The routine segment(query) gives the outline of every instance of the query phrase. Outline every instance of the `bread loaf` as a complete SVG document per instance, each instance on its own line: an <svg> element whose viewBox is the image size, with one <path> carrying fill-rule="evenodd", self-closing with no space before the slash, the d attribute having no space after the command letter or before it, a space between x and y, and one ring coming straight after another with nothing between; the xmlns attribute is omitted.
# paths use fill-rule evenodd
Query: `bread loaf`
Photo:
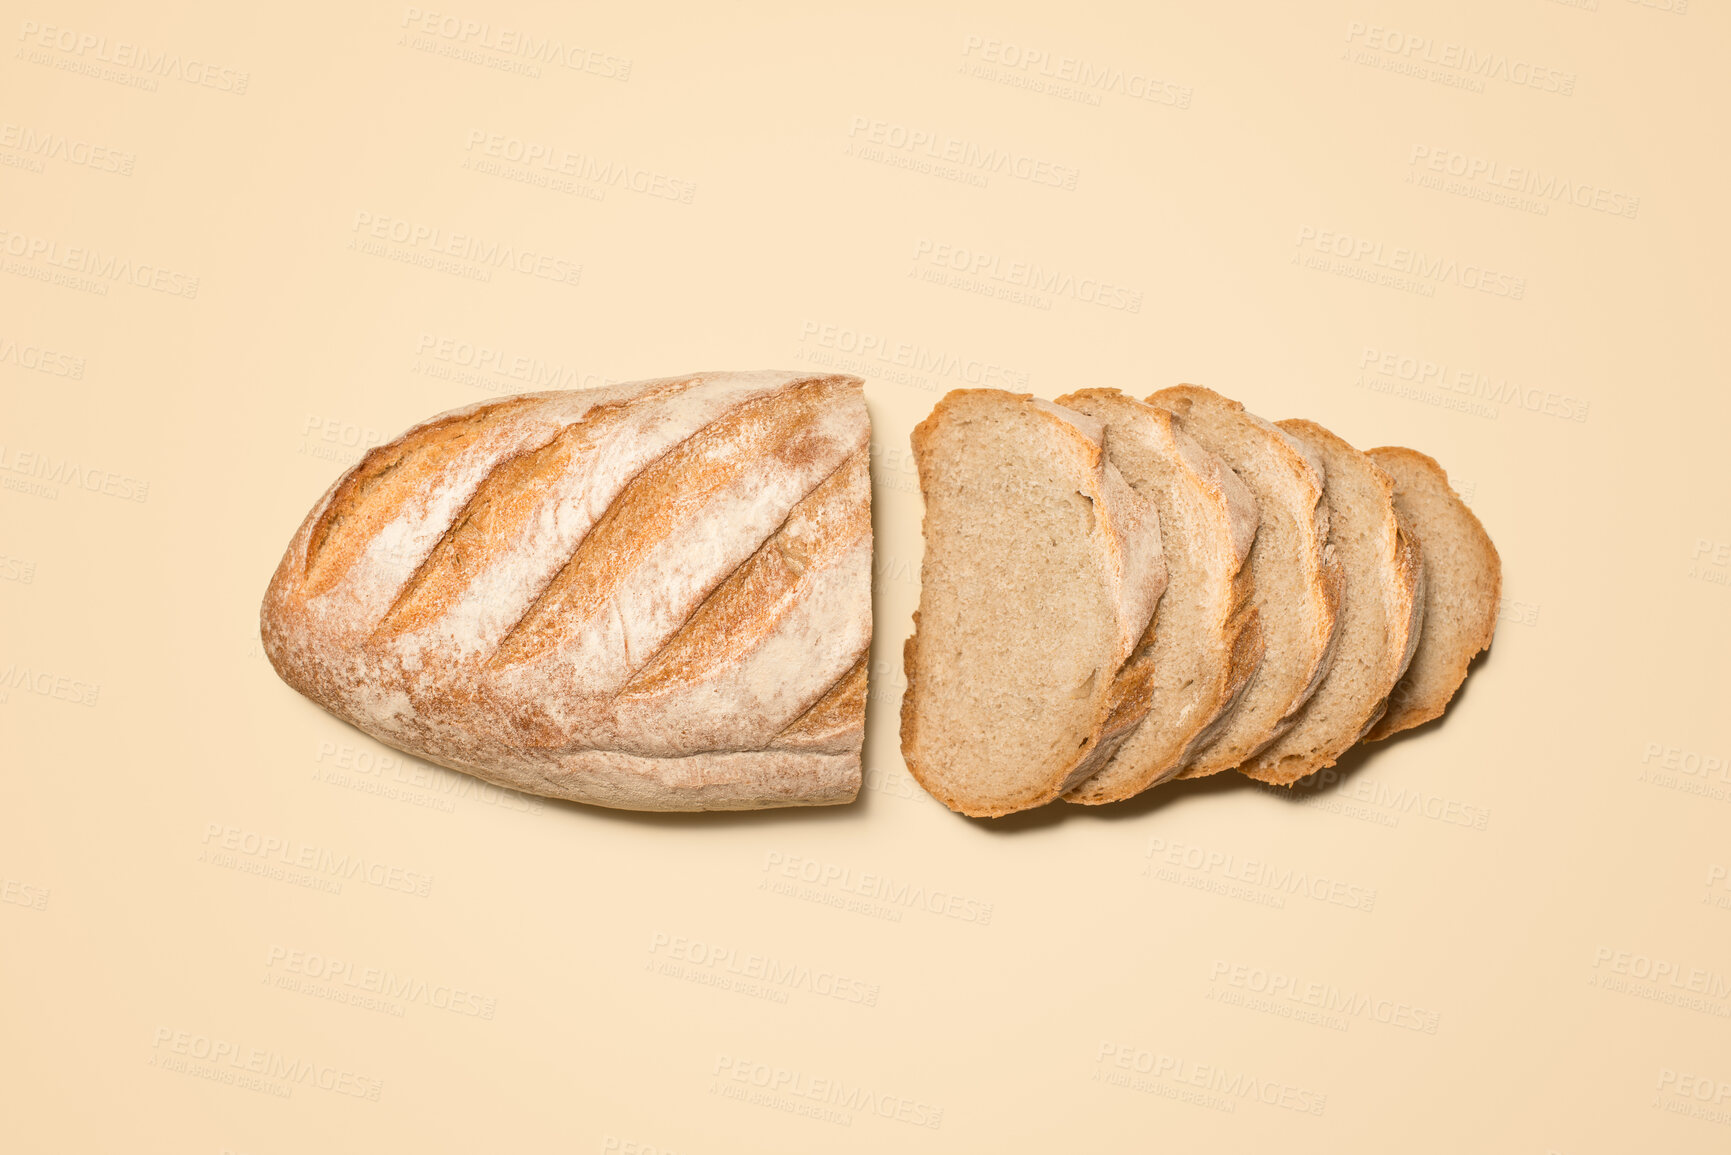
<svg viewBox="0 0 1731 1155"><path fill-rule="evenodd" d="M1149 500L1132 490L1102 452L1103 425L1095 419L1032 397L993 390L960 390L949 393L913 432L912 443L925 503L925 548L915 632L905 645L901 741L907 768L928 791L951 808L973 816L998 816L1049 802L1103 764L1148 708L1139 686L1119 682L1119 672L1144 633L1165 582L1157 513Z"/></svg>
<svg viewBox="0 0 1731 1155"><path fill-rule="evenodd" d="M1177 774L1216 733L1262 659L1263 647L1261 622L1252 601L1253 579L1247 560L1258 526L1255 500L1231 469L1177 428L1173 414L1110 389L1090 389L1059 397L1058 403L1104 422L1106 455L1134 490L1151 498L1157 509L1168 582L1145 634L1119 681L1139 677L1146 714L1101 769L1063 796L1072 803L1098 805L1126 799Z"/></svg>
<svg viewBox="0 0 1731 1155"><path fill-rule="evenodd" d="M265 652L286 682L329 711L393 747L509 787L557 798L642 810L717 810L849 802L857 795L871 621L869 422L858 378L771 372L696 374L583 391L530 394L452 410L367 453L313 508L285 552L260 609Z"/></svg>

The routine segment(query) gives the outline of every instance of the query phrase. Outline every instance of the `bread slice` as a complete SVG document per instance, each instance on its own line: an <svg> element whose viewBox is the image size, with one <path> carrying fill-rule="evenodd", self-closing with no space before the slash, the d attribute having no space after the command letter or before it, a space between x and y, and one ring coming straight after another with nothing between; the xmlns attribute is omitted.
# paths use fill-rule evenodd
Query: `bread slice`
<svg viewBox="0 0 1731 1155"><path fill-rule="evenodd" d="M1410 662L1419 636L1424 578L1418 545L1402 527L1394 509L1394 481L1371 458L1321 426L1306 420L1279 421L1279 427L1325 463L1324 501L1329 513L1329 540L1344 576L1338 641L1326 673L1292 728L1243 765L1240 771L1259 781L1285 786L1334 763L1382 715L1387 698Z"/></svg>
<svg viewBox="0 0 1731 1155"><path fill-rule="evenodd" d="M1490 647L1495 631L1501 592L1501 559L1483 526L1449 485L1446 472L1434 459L1408 448L1385 447L1368 450L1369 456L1394 479L1394 508L1415 527L1425 570L1423 630L1409 667L1390 695L1386 712L1367 734L1367 742L1381 739L1439 717L1465 678L1474 655Z"/></svg>
<svg viewBox="0 0 1731 1155"><path fill-rule="evenodd" d="M1110 389L1090 389L1060 397L1057 403L1103 421L1107 457L1134 490L1151 498L1157 507L1168 583L1148 628L1120 678L1126 692L1125 711L1140 709L1141 718L1102 768L1063 796L1072 803L1095 805L1124 800L1176 774L1216 732L1262 658L1262 631L1257 611L1251 603L1252 573L1246 563L1257 528L1256 501L1231 469L1177 428L1173 414Z"/></svg>
<svg viewBox="0 0 1731 1155"><path fill-rule="evenodd" d="M915 632L905 645L901 738L905 764L925 789L954 810L973 816L998 816L1046 803L1092 772L1128 730L1137 711L1119 709L1126 699L1116 676L1143 635L1165 583L1157 514L1151 501L1134 492L1104 456L1100 421L1032 397L988 389L951 391L913 432L911 440L925 503L925 548Z"/></svg>
<svg viewBox="0 0 1731 1155"><path fill-rule="evenodd" d="M1328 510L1322 501L1324 464L1274 425L1243 410L1243 405L1199 386L1183 385L1152 394L1147 401L1176 414L1179 428L1232 468L1256 498L1259 524L1249 560L1264 638L1264 657L1218 734L1190 760L1180 777L1203 777L1239 766L1287 730L1326 672L1339 625L1338 609L1342 579L1339 566L1328 546Z"/></svg>

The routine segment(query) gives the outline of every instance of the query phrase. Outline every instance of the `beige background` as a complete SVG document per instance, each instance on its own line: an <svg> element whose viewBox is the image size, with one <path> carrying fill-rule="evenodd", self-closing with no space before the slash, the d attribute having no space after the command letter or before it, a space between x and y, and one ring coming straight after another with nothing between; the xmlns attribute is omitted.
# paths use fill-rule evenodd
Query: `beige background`
<svg viewBox="0 0 1731 1155"><path fill-rule="evenodd" d="M1526 0L1442 6L1361 0L1305 5L860 5L819 15L802 6L278 5L13 5L0 88L0 776L0 1125L12 1150L677 1152L1124 1150L1707 1152L1731 1147L1731 735L1726 719L1731 510L1725 493L1725 8L1698 0ZM362 450L426 416L494 394L716 368L773 366L861 371L876 425L877 634L866 790L853 808L745 816L640 817L507 795L388 751L292 694L260 656L257 599L304 510ZM1495 649L1445 720L1289 797L1221 778L1100 814L1058 808L994 825L956 818L914 787L897 754L900 649L917 596L920 509L906 436L944 389L976 382L1053 395L1087 385L1144 392L1185 379L1216 386L1268 417L1311 416L1359 445L1413 444L1445 463L1501 548L1507 595Z"/></svg>

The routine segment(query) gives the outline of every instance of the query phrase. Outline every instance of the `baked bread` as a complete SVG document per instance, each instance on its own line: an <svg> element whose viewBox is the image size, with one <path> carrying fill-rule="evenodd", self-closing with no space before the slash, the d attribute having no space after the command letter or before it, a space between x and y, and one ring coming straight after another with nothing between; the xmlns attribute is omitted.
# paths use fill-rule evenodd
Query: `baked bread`
<svg viewBox="0 0 1731 1155"><path fill-rule="evenodd" d="M1157 509L1168 582L1148 628L1119 680L1138 686L1145 714L1103 767L1063 795L1068 802L1095 805L1124 800L1175 775L1216 732L1262 658L1261 622L1251 601L1252 573L1246 562L1258 527L1255 500L1233 471L1178 429L1172 413L1109 389L1090 389L1060 397L1056 403L1096 418L1105 425L1105 453L1133 490L1152 499Z"/></svg>
<svg viewBox="0 0 1731 1155"><path fill-rule="evenodd" d="M972 816L998 816L1049 802L1099 767L1145 712L1145 701L1117 676L1143 635L1166 580L1154 504L1132 490L1102 451L1103 425L1090 417L1026 395L985 389L951 391L913 432L911 440L925 505L920 601L905 649L901 737L905 764L926 790L953 809Z"/></svg>
<svg viewBox="0 0 1731 1155"><path fill-rule="evenodd" d="M384 742L439 764L531 793L634 810L722 810L851 802L858 791L871 614L869 422L859 378L772 372L695 374L591 390L527 394L450 411L371 451L316 504L285 552L260 609L264 650L283 679L324 708Z"/></svg>
<svg viewBox="0 0 1731 1155"><path fill-rule="evenodd" d="M1326 673L1291 728L1239 768L1250 778L1285 786L1332 764L1382 715L1386 700L1410 662L1419 637L1423 602L1423 573L1418 544L1402 526L1394 507L1394 480L1368 456L1314 422L1294 419L1276 423L1282 430L1325 463L1324 501L1329 513L1329 540L1343 573L1339 637Z"/></svg>
<svg viewBox="0 0 1731 1155"><path fill-rule="evenodd" d="M1336 638L1342 576L1328 541L1328 509L1322 501L1324 464L1283 431L1246 411L1241 404L1199 386L1183 385L1153 393L1148 402L1175 413L1179 428L1233 469L1256 498L1259 524L1249 560L1264 639L1264 657L1218 733L1191 760L1179 776L1187 779L1238 767L1289 729L1326 671Z"/></svg>
<svg viewBox="0 0 1731 1155"><path fill-rule="evenodd" d="M1367 734L1366 741L1378 740L1440 716L1464 680L1474 655L1491 646L1499 611L1501 582L1500 556L1482 525L1449 485L1445 470L1433 459L1410 448L1386 447L1369 450L1368 455L1394 479L1394 507L1415 529L1425 572L1423 628L1410 665L1390 696L1384 713Z"/></svg>

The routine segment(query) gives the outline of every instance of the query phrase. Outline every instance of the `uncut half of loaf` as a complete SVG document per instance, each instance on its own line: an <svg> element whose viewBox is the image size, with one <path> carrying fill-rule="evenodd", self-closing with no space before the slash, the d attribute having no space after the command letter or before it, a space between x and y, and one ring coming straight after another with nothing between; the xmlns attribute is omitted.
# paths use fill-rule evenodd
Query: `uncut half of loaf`
<svg viewBox="0 0 1731 1155"><path fill-rule="evenodd" d="M371 451L315 504L283 556L260 609L264 649L283 680L321 706L382 741L430 761L528 792L630 810L727 810L852 802L858 791L871 624L870 424L858 378L767 371L693 374L591 390L526 394L450 411Z"/></svg>

